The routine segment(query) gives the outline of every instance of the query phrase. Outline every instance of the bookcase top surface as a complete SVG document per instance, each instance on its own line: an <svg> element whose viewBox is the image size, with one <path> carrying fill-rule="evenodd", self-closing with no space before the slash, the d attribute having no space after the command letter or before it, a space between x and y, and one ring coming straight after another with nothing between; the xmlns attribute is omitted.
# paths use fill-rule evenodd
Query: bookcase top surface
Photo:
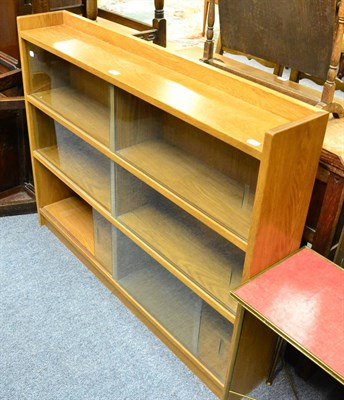
<svg viewBox="0 0 344 400"><path fill-rule="evenodd" d="M258 159L262 157L265 135L280 133L292 125L307 124L310 120L326 115L323 111L234 75L219 70L199 62L184 58L165 49L137 38L118 33L94 22L65 11L32 15L18 18L19 37L78 66L120 88L146 101L229 144L234 146Z"/></svg>

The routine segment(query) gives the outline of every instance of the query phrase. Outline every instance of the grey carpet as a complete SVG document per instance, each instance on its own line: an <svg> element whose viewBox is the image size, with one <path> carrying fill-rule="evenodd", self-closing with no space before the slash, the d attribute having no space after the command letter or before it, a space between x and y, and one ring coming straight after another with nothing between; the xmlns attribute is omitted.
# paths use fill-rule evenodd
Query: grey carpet
<svg viewBox="0 0 344 400"><path fill-rule="evenodd" d="M196 376L178 359L91 274L45 227L40 228L35 214L0 218L0 400L123 400L127 399L146 400L215 400L214 396ZM278 375L272 387L261 385L251 395L259 400L290 399L294 398L283 370ZM324 399L337 400L338 393L318 382L310 386L299 380L296 387L303 392L299 399L310 400Z"/></svg>

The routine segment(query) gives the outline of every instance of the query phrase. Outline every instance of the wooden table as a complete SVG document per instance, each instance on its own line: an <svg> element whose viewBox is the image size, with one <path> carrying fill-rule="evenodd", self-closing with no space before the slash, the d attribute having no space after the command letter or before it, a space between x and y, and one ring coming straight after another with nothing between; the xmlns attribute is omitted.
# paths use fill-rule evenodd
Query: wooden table
<svg viewBox="0 0 344 400"><path fill-rule="evenodd" d="M231 294L245 310L250 312L284 339L317 364L340 382L344 384L344 271L339 267L312 250L305 247L235 290Z"/></svg>

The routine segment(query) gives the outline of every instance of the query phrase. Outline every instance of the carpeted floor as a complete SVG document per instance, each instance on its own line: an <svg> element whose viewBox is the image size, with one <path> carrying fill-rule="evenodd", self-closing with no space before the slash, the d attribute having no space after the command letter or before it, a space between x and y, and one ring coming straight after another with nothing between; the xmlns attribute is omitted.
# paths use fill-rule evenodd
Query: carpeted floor
<svg viewBox="0 0 344 400"><path fill-rule="evenodd" d="M44 227L40 229L37 222L37 215L27 215L19 217L0 217L0 400L7 400L97 400L131 399L164 400L204 400L215 399L210 391L132 314Z"/></svg>
<svg viewBox="0 0 344 400"><path fill-rule="evenodd" d="M38 225L37 214L0 218L0 400L7 400L166 400L215 400L214 396L207 387L98 281L58 240L49 230ZM338 400L344 397L342 386L334 384L325 374L318 374L310 383L293 376L300 400ZM272 386L260 385L250 396L259 400L294 400L294 396L284 370L280 370Z"/></svg>

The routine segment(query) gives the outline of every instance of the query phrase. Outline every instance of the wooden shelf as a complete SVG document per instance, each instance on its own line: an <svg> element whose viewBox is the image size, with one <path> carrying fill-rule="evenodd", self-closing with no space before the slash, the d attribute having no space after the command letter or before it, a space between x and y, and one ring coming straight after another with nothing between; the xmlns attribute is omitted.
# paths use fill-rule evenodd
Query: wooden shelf
<svg viewBox="0 0 344 400"><path fill-rule="evenodd" d="M77 127L103 144L109 147L110 125L110 112L109 108L92 99L88 96L84 95L77 90L70 87L61 87L54 89L35 93L27 97L30 103L37 106L37 102L42 104L72 123Z"/></svg>
<svg viewBox="0 0 344 400"><path fill-rule="evenodd" d="M165 188L191 205L197 214L203 213L222 226L225 230L229 230L240 239L233 242L245 251L245 244L240 242L247 241L250 226L253 203L253 194L248 194L249 198L244 200L245 186L207 166L195 158L160 140L151 140L118 151L117 154L144 174L155 180ZM227 238L226 232L222 232Z"/></svg>
<svg viewBox="0 0 344 400"><path fill-rule="evenodd" d="M118 220L142 240L165 258L175 268L183 273L189 279L198 286L208 295L224 306L230 314L234 315L236 310L236 302L233 302L230 296L230 290L238 286L241 282L244 259L244 253L229 243L205 226L172 205L165 204L165 206L147 205L126 214L119 216ZM230 320L234 321L233 315Z"/></svg>
<svg viewBox="0 0 344 400"><path fill-rule="evenodd" d="M34 151L34 156L39 160L44 162L45 166L51 169L52 166L71 180L84 191L107 209L110 210L110 161L100 156L96 158L87 156L89 154L76 151L74 147L64 146L63 151L56 145L51 147ZM108 163L108 168L105 167Z"/></svg>
<svg viewBox="0 0 344 400"><path fill-rule="evenodd" d="M69 239L73 244L78 243L79 245L85 253L94 257L94 243L93 228L92 209L87 203L76 197L72 197L50 204L40 209L40 211L45 218L55 226L57 226Z"/></svg>

